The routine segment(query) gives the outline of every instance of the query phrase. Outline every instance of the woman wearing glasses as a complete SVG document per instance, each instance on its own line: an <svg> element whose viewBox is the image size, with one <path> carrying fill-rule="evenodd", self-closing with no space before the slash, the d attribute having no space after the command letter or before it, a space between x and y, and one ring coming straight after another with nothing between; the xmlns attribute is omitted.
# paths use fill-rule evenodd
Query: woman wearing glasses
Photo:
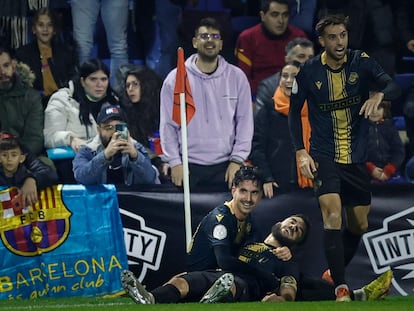
<svg viewBox="0 0 414 311"><path fill-rule="evenodd" d="M53 148L65 146L71 147L75 153L87 140L96 136L97 132L96 118L103 102L108 102L112 104L117 104L118 100L114 95L109 85L109 71L106 65L97 59L92 59L87 61L80 67L78 77L73 81L69 81L69 88L62 88L52 95L45 110L45 121L44 126L45 148ZM60 182L67 183L74 183L71 159L63 161L54 161L60 178Z"/></svg>

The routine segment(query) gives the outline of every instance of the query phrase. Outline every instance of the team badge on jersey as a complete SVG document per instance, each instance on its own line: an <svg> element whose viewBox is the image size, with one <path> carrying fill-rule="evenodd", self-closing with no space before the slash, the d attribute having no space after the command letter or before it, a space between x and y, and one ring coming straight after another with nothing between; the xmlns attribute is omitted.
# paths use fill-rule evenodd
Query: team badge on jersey
<svg viewBox="0 0 414 311"><path fill-rule="evenodd" d="M215 226L213 230L213 237L218 240L222 240L226 238L227 236L227 230L225 226L221 224L219 224Z"/></svg>
<svg viewBox="0 0 414 311"><path fill-rule="evenodd" d="M357 83L359 79L359 76L357 72L351 72L348 79L348 83L352 85Z"/></svg>

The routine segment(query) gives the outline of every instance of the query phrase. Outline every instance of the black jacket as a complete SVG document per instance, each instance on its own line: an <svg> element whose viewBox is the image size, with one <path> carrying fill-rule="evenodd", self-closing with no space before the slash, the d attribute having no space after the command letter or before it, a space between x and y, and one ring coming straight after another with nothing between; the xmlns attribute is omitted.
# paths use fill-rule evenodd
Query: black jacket
<svg viewBox="0 0 414 311"><path fill-rule="evenodd" d="M52 43L52 58L48 59L48 63L58 88L61 88L67 86L67 82L74 76L77 68L77 62L78 60L75 52L73 48L59 43ZM39 48L36 40L34 40L26 45L19 48L16 52L16 56L18 60L28 65L32 70L36 76L33 87L37 90L43 91L42 67Z"/></svg>
<svg viewBox="0 0 414 311"><path fill-rule="evenodd" d="M44 163L38 158L31 154L27 154L26 159L19 167L17 171L12 178L7 178L4 174L2 166L0 164L0 186L13 186L22 187L24 183L27 178L32 177L36 180L37 189L41 190L54 184L58 183L58 177L56 171L52 168Z"/></svg>
<svg viewBox="0 0 414 311"><path fill-rule="evenodd" d="M367 138L368 161L374 163L378 167L383 168L386 164L391 163L396 167L397 171L402 164L405 158L405 149L398 132L391 120L386 119L383 123L370 122L368 140Z"/></svg>
<svg viewBox="0 0 414 311"><path fill-rule="evenodd" d="M268 109L272 109L274 106L273 96L276 89L279 84L280 78L280 72L277 72L277 73L261 81L258 86L258 90L256 95L256 99L255 114L257 114L261 108L265 107Z"/></svg>
<svg viewBox="0 0 414 311"><path fill-rule="evenodd" d="M280 113L274 109L266 106L259 110L255 117L254 134L252 144L252 151L250 157L254 165L258 166L263 172L265 182L275 181L279 184L278 192L281 193L299 189L297 178L296 163L296 157L289 131L288 122L288 117Z"/></svg>

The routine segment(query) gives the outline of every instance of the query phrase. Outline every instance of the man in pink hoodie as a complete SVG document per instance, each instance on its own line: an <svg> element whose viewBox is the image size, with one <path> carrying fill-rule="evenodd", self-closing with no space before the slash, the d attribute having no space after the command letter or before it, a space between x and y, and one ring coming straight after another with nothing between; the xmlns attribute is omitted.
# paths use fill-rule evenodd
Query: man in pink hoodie
<svg viewBox="0 0 414 311"><path fill-rule="evenodd" d="M230 188L236 172L247 158L250 152L253 132L253 114L250 88L246 75L237 67L229 63L219 54L223 45L220 26L214 18L204 18L199 23L192 41L193 47L198 51L186 60L185 64L195 106L195 114L187 125L188 157L191 187L214 185L225 185ZM181 126L172 119L173 102L176 77L176 68L167 75L161 90L160 117L160 134L162 147L165 157L171 168L172 182L177 186L181 186L183 181L183 173L181 143Z"/></svg>

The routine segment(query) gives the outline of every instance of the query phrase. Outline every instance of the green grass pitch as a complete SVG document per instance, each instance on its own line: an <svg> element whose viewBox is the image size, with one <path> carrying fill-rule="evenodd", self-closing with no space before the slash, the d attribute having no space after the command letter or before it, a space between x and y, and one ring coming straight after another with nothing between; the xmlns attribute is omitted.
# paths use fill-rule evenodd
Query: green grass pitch
<svg viewBox="0 0 414 311"><path fill-rule="evenodd" d="M410 311L414 310L414 296L391 296L382 301L366 302L361 302L339 303L332 301L298 302L257 303L226 303L208 304L190 303L170 304L148 305L137 305L129 297L107 298L81 298L77 297L69 298L48 298L33 300L16 300L12 301L0 300L0 311L29 310L40 310L44 311L55 310L69 310L78 311L95 310L99 311L108 310L114 311L143 310L172 311L201 311L205 310L218 311L273 311L281 310L286 311L328 311L332 310L339 311L389 311L393 310L404 311Z"/></svg>

